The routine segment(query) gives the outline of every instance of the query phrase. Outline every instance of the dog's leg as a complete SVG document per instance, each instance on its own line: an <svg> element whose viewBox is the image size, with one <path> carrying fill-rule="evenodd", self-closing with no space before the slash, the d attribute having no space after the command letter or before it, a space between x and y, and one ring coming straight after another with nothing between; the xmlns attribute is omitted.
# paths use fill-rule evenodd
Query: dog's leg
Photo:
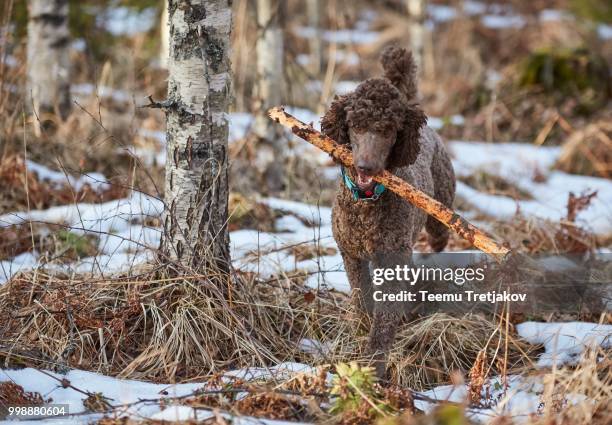
<svg viewBox="0 0 612 425"><path fill-rule="evenodd" d="M357 292L358 306L362 311L367 313L371 318L373 311L372 288L370 275L369 272L368 261L352 257L342 253L344 265L351 288Z"/></svg>
<svg viewBox="0 0 612 425"><path fill-rule="evenodd" d="M434 198L446 206L452 209L455 193L455 176L450 158L443 145L441 140L436 135L438 145L432 163L431 172L434 183ZM431 216L427 217L426 228L428 235L428 241L430 246L434 252L440 252L446 247L449 237L449 231L447 227Z"/></svg>
<svg viewBox="0 0 612 425"><path fill-rule="evenodd" d="M387 361L389 352L394 342L395 335L407 307L403 302L376 301L374 303L372 323L369 336L368 346L368 350L372 358L378 378L383 378L385 374ZM372 268L395 269L398 265L402 267L407 264L411 264L411 253L404 253L400 254L390 253L376 255L372 262ZM378 288L386 293L395 293L401 291L407 283L400 278L386 281Z"/></svg>

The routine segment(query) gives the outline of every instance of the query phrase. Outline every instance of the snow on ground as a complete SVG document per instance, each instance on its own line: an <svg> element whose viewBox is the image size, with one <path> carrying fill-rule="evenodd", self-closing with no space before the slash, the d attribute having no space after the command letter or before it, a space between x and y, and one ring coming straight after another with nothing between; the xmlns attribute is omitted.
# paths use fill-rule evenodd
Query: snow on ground
<svg viewBox="0 0 612 425"><path fill-rule="evenodd" d="M599 178L580 176L550 170L560 153L560 148L517 143L487 143L454 141L449 144L457 177L465 177L481 171L501 177L532 196L533 200L517 200L504 196L481 192L461 182L457 185L457 196L478 211L496 219L509 220L519 211L525 215L557 220L565 218L567 198L570 191L579 194L586 190L597 190L598 194L589 208L579 214L578 223L602 236L612 234L612 182ZM231 232L231 253L235 267L242 270L259 273L262 278L270 278L282 270L286 272L302 271L308 273L306 284L314 289L327 287L347 292L349 288L340 255L332 236L330 208L310 205L276 199L263 199L272 208L286 213L275 222L277 231L269 233L246 229ZM136 192L130 198L112 201L102 204L77 204L54 207L43 211L15 212L0 216L0 227L29 221L66 224L76 234L92 233L99 237L100 255L80 260L77 264L60 266L62 270L99 273L120 271L150 260L153 256L152 250L159 246L161 231L141 224L148 217L160 217L164 204L159 200ZM322 166L322 174L330 179L338 179L338 168L331 164L327 155L306 143L293 138L287 147L294 155ZM33 253L0 263L0 282L5 281L16 272L37 266L37 254ZM165 159L165 133L157 131L143 130L138 134L155 140L158 144L142 157L145 163L154 160L161 166ZM229 113L231 141L235 143L246 135L253 121L252 115L241 113ZM329 254L298 262L291 248L301 245L319 246ZM66 181L66 176L29 161L27 169L50 181ZM70 177L67 181L76 186L87 184L103 185L106 180L103 176L92 174L78 178ZM312 123L318 128L319 117L309 110L288 107L288 111L303 121ZM462 116L452 116L449 122L461 126ZM429 119L432 125L441 125L448 120ZM148 148L140 148L132 153L146 152Z"/></svg>
<svg viewBox="0 0 612 425"><path fill-rule="evenodd" d="M204 419L211 416L211 412L204 409L194 409L190 407L169 405L164 411L160 407L160 400L187 396L204 387L206 383L162 384L114 378L91 372L79 370L72 370L63 375L48 371L44 373L32 368L15 370L0 369L0 382L11 381L23 387L25 391L39 392L45 399L52 398L52 404L68 404L71 417L59 418L47 421L57 424L66 423L89 423L100 418L101 414L89 413L83 404L86 395L74 389L92 393L102 393L113 408L113 414L119 417L126 416L143 419L148 418L162 420L179 420L183 418L195 418ZM296 374L302 373L313 374L316 370L306 364L286 362L270 368L253 368L230 371L224 374L224 380L229 383L236 379L249 381L267 379L286 379ZM283 421L271 421L246 417L235 417L234 423L250 424L255 423L283 424ZM72 387L62 388L61 379L67 379ZM229 415L223 415L228 419L233 417ZM0 423L14 423L7 421L0 421ZM37 420L32 423L41 423Z"/></svg>
<svg viewBox="0 0 612 425"><path fill-rule="evenodd" d="M72 369L64 375L27 368L16 370L0 369L0 381L11 381L23 387L25 391L39 392L45 399L52 398L54 404L68 404L70 412L76 417L54 419L53 423L89 423L102 415L87 413L83 403L85 395L77 390L93 393L102 393L113 408L113 415L168 420L178 420L190 418L206 418L210 411L182 406L169 406L163 411L160 407L160 399L187 396L204 387L205 383L169 384L160 384L113 378L96 373ZM551 365L545 356L555 353L561 364L576 363L581 353L590 348L611 346L612 326L578 322L566 323L544 323L526 322L517 326L518 334L531 343L545 345L546 352L538 363L541 367ZM500 377L493 377L487 380L482 391L483 408L468 408L468 415L474 420L484 423L499 415L512 416L519 421L539 412L542 403L543 379L542 375L526 376L512 375L507 377L507 389ZM304 364L287 362L270 368L247 368L223 373L226 382L237 379L250 381L275 378L286 379L297 373L315 374L317 369ZM419 393L433 400L445 400L462 403L468 397L468 387L464 385L444 385ZM324 353L327 347L318 341L303 339L299 345L303 351ZM428 413L437 403L421 400L415 400L416 407ZM585 396L578 394L565 394L566 399L569 404L579 403L586 400ZM242 417L240 423L266 422L272 424L283 423ZM59 383L64 378L73 386L65 388ZM302 205L293 205L295 211L307 212ZM331 374L326 379L331 383ZM271 200L271 205L279 201ZM282 202L281 207L288 207Z"/></svg>
<svg viewBox="0 0 612 425"><path fill-rule="evenodd" d="M597 32L600 38L604 40L608 40L612 39L612 25L608 24L599 24L597 28Z"/></svg>
<svg viewBox="0 0 612 425"><path fill-rule="evenodd" d="M307 39L314 38L319 31L321 32L321 38L325 41L330 43L347 44L370 44L376 42L380 34L379 32L373 31L349 29L336 30L318 30L317 28L306 26L299 26L294 29L294 32L298 37Z"/></svg>
<svg viewBox="0 0 612 425"><path fill-rule="evenodd" d="M336 30L320 29L309 26L299 26L293 29L296 36L306 39L314 38L318 33L322 40L330 43L347 44L362 45L374 43L378 40L380 33L376 31L370 31L369 29L373 21L376 19L377 15L374 10L366 9L360 12L359 19L356 21L353 29L340 29Z"/></svg>
<svg viewBox="0 0 612 425"><path fill-rule="evenodd" d="M137 223L151 217L160 217L163 210L163 203L159 200L140 193L133 193L130 198L115 200L99 204L78 203L53 207L45 210L34 210L27 212L16 212L0 215L0 227L30 222L63 224L72 232L79 234L92 234L98 237L100 255L83 259L73 265L47 265L48 268L72 271L109 273L123 270L137 264L142 263L152 258L152 252L159 244L161 233L159 229L144 226ZM18 271L36 266L37 262L34 254L23 254L12 261L1 261L0 266L0 284L7 280Z"/></svg>
<svg viewBox="0 0 612 425"><path fill-rule="evenodd" d="M67 184L72 187L75 191L79 191L83 189L85 185L89 185L93 190L98 192L110 189L110 187L105 176L100 173L92 172L83 175L79 177L75 177L66 173L56 171L52 170L45 166L34 162L30 160L26 160L26 167L28 172L35 173L38 177L39 180L49 182L58 186L65 184Z"/></svg>
<svg viewBox="0 0 612 425"><path fill-rule="evenodd" d="M566 209L569 191L579 195L588 190L597 190L597 195L586 210L579 213L577 223L601 236L612 236L612 181L601 178L567 174L563 172L550 170L556 161L561 151L559 147L538 147L530 144L508 143L498 144L454 141L450 143L454 166L457 176L465 177L478 172L485 172L502 178L532 195L533 200L515 200L508 197L480 192L461 182L457 186L457 195L473 207L490 216L503 220L511 219L518 211L527 216L534 216L555 221L565 218L567 213Z"/></svg>
<svg viewBox="0 0 612 425"><path fill-rule="evenodd" d="M489 378L483 387L482 400L486 407L467 409L466 416L480 423L489 423L495 416L510 416L519 423L527 421L529 415L536 415L540 412L542 404L541 396L544 390L542 378L538 376L527 376L509 375L506 380L508 387L505 393L502 379L498 377ZM462 403L467 399L469 388L465 385L445 385L420 393L432 399ZM420 400L415 400L415 407L429 412L438 404ZM575 404L583 401L587 398L580 394L565 394L568 404Z"/></svg>
<svg viewBox="0 0 612 425"><path fill-rule="evenodd" d="M612 325L580 322L552 323L525 322L516 326L519 335L531 344L544 344L545 352L540 357L537 364L540 367L547 367L578 364L581 356L587 349L612 348ZM480 409L469 409L469 414L475 421L488 422L493 416L504 415L514 416L517 420L526 420L529 414L537 414L541 408L542 396L544 388L542 375L528 376L511 375L506 378L508 387L505 393L503 382L500 377L489 378L483 389L482 398L487 407ZM445 400L462 403L468 396L468 387L464 385L445 385L420 393L435 400ZM583 394L564 394L569 405L587 400ZM436 404L425 401L415 400L415 407L429 412Z"/></svg>
<svg viewBox="0 0 612 425"><path fill-rule="evenodd" d="M358 54L352 51L337 49L335 53L334 59L336 63L343 64L349 66L356 66L360 64L361 60ZM313 58L310 54L298 54L296 57L296 61L299 65L304 66L308 66Z"/></svg>
<svg viewBox="0 0 612 425"><path fill-rule="evenodd" d="M485 15L481 18L481 22L483 26L493 29L522 28L526 23L526 19L519 15L492 15Z"/></svg>
<svg viewBox="0 0 612 425"><path fill-rule="evenodd" d="M553 323L526 322L519 324L516 328L519 335L531 344L543 344L546 352L541 354L537 363L539 367L561 366L565 364L575 364L583 352L587 349L594 349L598 347L607 348L612 348L612 325L580 322Z"/></svg>
<svg viewBox="0 0 612 425"><path fill-rule="evenodd" d="M72 97L77 101L81 101L79 97L87 98L93 95L102 98L109 98L118 103L131 102L134 97L137 97L136 94L106 86L99 86L89 83L82 83L80 84L72 84L70 88Z"/></svg>
<svg viewBox="0 0 612 425"><path fill-rule="evenodd" d="M477 191L464 184L458 185L458 196L473 200L475 207L494 217L511 217L516 210L517 201L522 212L552 218L564 216L568 191L579 193L586 188L599 189L598 200L578 218L588 218L590 227L600 231L610 230L610 213L603 205L612 205L612 182L601 179L577 176L550 170L560 152L559 148L541 147L525 144L492 144L456 141L450 143L457 175L464 176L483 171L502 177L533 194L536 201L518 201ZM273 198L259 200L284 215L275 222L276 232L261 232L245 229L230 233L231 253L236 268L259 273L263 279L271 277L281 270L288 272L300 270L311 273L305 283L312 288L330 288L347 292L349 287L340 256L331 234L331 208ZM99 236L100 255L69 266L72 271L102 273L124 270L152 259L153 249L159 244L160 230L141 224L148 217L159 217L164 206L160 200L135 192L130 198L98 204L79 204L54 207L43 211L16 212L0 216L0 226L23 223L29 220L68 224L76 234L93 233ZM123 406L116 411L158 419L172 420L206 416L208 412L187 407L171 407L161 412L158 401L127 406L143 398L158 399L162 390L167 391L167 396L187 395L204 384L165 385L116 379L89 372L73 370L65 376L77 388L99 392L113 399L111 404ZM611 348L612 326L589 323L543 323L527 322L517 326L518 334L533 344L543 344L546 350L537 361L540 367L575 363L586 348L598 346ZM490 407L469 410L474 419L483 422L498 414L526 415L537 412L541 402L542 381L533 377L509 376L509 391L503 396L500 379L496 377L489 379L489 389L492 393ZM33 369L0 371L0 380L12 379L28 391L37 391L59 403L69 403L73 414L83 410L83 395L69 388L59 388L56 381ZM25 253L12 260L0 262L0 282L7 279L18 270L37 267L37 253ZM440 400L464 401L467 391L465 386L440 386L422 394ZM289 247L301 244L318 245L331 254L298 262ZM305 352L324 355L328 347L318 341L304 339L298 345ZM65 175L28 163L28 169L51 181L60 181ZM230 376L252 379L271 373L263 368L245 371L229 372ZM292 109L301 120L317 122L317 117L309 111ZM307 365L286 364L272 370L310 371ZM250 124L251 117L237 115L238 121L242 127L233 131L243 134ZM76 420L86 422L100 416L84 415L63 422L72 424ZM417 400L417 407L428 411L434 404ZM154 132L147 135L163 143L163 133ZM569 402L580 402L582 397L569 395ZM254 423L255 419L241 418L239 422ZM534 182L533 177L536 173L545 179ZM335 167L327 168L337 173ZM71 180L77 185L81 180Z"/></svg>
<svg viewBox="0 0 612 425"><path fill-rule="evenodd" d="M97 24L105 29L113 35L118 36L131 36L149 31L155 24L157 17L157 13L156 8L148 8L138 11L128 7L120 6L118 7L112 7L105 9L103 13L98 14L97 19Z"/></svg>

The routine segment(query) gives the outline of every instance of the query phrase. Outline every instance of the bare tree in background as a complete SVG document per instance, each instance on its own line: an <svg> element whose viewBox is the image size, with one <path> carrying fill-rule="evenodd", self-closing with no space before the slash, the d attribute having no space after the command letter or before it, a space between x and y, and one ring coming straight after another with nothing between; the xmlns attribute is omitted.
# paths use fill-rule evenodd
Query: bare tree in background
<svg viewBox="0 0 612 425"><path fill-rule="evenodd" d="M68 0L30 0L29 5L28 37L27 42L27 105L32 108L36 114L57 113L64 119L69 113L71 108L70 93L70 66L69 49L70 37L68 23Z"/></svg>
<svg viewBox="0 0 612 425"><path fill-rule="evenodd" d="M232 13L229 0L169 0L168 7L170 26L170 43L168 99L164 104L167 116L167 151L165 197L167 208L164 217L164 232L161 252L187 266L201 271L213 260L220 269L229 270L229 238L227 226L228 210L228 126L227 115L231 91L231 79L229 54Z"/></svg>
<svg viewBox="0 0 612 425"><path fill-rule="evenodd" d="M160 66L166 70L168 66L169 46L169 41L168 2L165 0L164 1L162 14L160 20L160 50L159 54Z"/></svg>
<svg viewBox="0 0 612 425"><path fill-rule="evenodd" d="M410 38L411 50L417 66L419 75L422 74L424 62L425 27L424 23L425 15L426 0L405 0L406 6L410 20L409 34Z"/></svg>
<svg viewBox="0 0 612 425"><path fill-rule="evenodd" d="M257 0L257 21L259 33L256 44L257 66L257 104L255 108L257 112L254 128L254 133L262 139L258 149L257 167L264 173L267 186L272 191L282 190L284 177L284 146L282 142L282 131L267 116L266 112L270 107L279 105L282 99L283 77L283 57L284 53L282 24L284 0Z"/></svg>
<svg viewBox="0 0 612 425"><path fill-rule="evenodd" d="M321 0L307 0L306 7L307 7L308 25L316 30L314 34L309 40L310 58L309 67L314 76L318 77L321 73L323 58L322 34L321 21L321 8L322 4Z"/></svg>

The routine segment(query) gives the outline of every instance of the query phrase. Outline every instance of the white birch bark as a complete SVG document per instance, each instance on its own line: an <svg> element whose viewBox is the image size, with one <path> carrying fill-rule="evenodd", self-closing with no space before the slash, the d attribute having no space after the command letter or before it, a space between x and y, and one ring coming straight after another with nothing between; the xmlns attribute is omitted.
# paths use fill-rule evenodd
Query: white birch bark
<svg viewBox="0 0 612 425"><path fill-rule="evenodd" d="M426 2L425 0L406 0L406 5L410 21L409 31L411 50L417 66L419 75L422 74L424 59L425 29L424 23Z"/></svg>
<svg viewBox="0 0 612 425"><path fill-rule="evenodd" d="M168 9L168 1L164 0L163 11L160 20L160 50L159 54L160 66L166 70L168 66L169 48L169 32Z"/></svg>
<svg viewBox="0 0 612 425"><path fill-rule="evenodd" d="M282 142L282 131L268 117L266 112L271 107L280 105L282 99L283 77L283 34L281 25L283 0L257 0L257 21L259 33L256 44L257 65L256 112L254 131L262 140L258 147L257 168L264 173L268 188L274 191L281 190L283 183L284 146Z"/></svg>
<svg viewBox="0 0 612 425"><path fill-rule="evenodd" d="M62 118L66 118L71 108L70 93L70 70L69 47L70 38L68 24L68 0L30 0L29 5L28 35L27 44L27 104L29 108L33 108L34 112L40 116L44 114L53 113L59 114Z"/></svg>
<svg viewBox="0 0 612 425"><path fill-rule="evenodd" d="M164 234L162 240L162 253L186 266L202 271L211 264L229 271L229 239L227 226L228 204L228 124L227 115L231 91L231 81L229 52L232 14L229 0L169 0L168 7L170 26L170 45L167 113L167 150L165 200L167 206L164 218Z"/></svg>

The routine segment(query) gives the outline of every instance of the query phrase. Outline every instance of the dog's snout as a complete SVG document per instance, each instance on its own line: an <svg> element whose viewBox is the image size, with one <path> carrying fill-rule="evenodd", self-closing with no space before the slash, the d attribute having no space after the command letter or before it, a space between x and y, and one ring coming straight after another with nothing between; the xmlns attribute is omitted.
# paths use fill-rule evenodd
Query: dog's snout
<svg viewBox="0 0 612 425"><path fill-rule="evenodd" d="M358 171L368 175L373 174L374 170L374 166L364 161L358 161L357 166Z"/></svg>

